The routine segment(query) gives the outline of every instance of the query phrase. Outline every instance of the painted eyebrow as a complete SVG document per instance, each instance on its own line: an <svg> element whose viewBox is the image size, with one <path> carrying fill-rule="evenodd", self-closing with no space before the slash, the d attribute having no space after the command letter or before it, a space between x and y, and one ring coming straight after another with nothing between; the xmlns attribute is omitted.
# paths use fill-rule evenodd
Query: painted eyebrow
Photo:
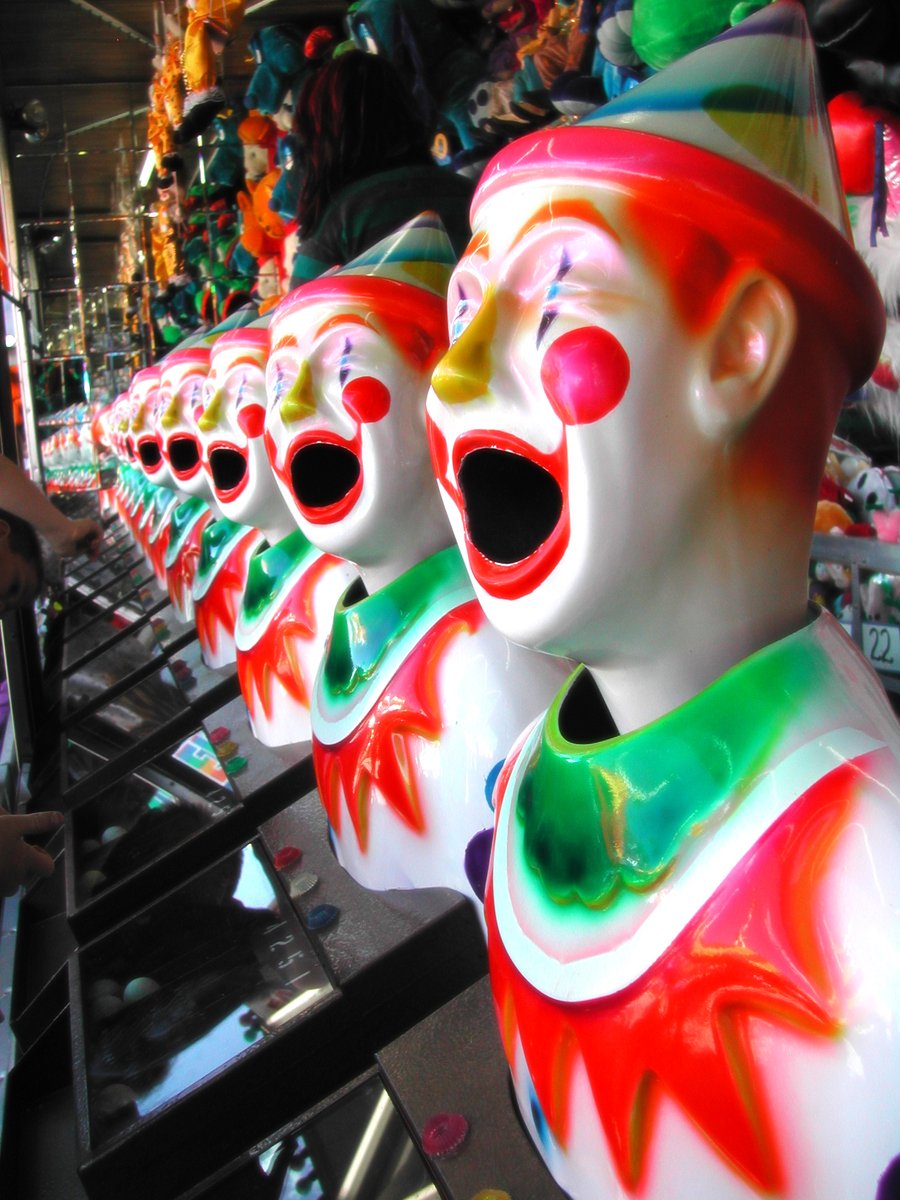
<svg viewBox="0 0 900 1200"><path fill-rule="evenodd" d="M355 314L347 313L339 313L330 317L317 328L314 335L317 339L336 327L349 324L359 325L377 332L376 328L369 319Z"/></svg>
<svg viewBox="0 0 900 1200"><path fill-rule="evenodd" d="M553 201L549 201L533 213L519 230L511 242L510 250L519 244L536 225L566 217L574 219L595 227L621 245L621 238L589 200L573 198Z"/></svg>
<svg viewBox="0 0 900 1200"><path fill-rule="evenodd" d="M252 366L259 367L261 364L260 358L248 355L243 355L228 363L225 369L229 371L240 366Z"/></svg>
<svg viewBox="0 0 900 1200"><path fill-rule="evenodd" d="M461 302L466 301L469 297L462 285L458 281L454 281L455 291L456 291L455 300L455 307L457 307Z"/></svg>
<svg viewBox="0 0 900 1200"><path fill-rule="evenodd" d="M558 293L560 282L571 269L572 265L567 249L563 246L560 258L560 264L556 275L546 291L545 304L549 304ZM536 338L536 347L539 348L545 336L558 314L558 310L553 307L546 307L542 315Z"/></svg>
<svg viewBox="0 0 900 1200"><path fill-rule="evenodd" d="M478 233L473 235L463 254L463 259L473 256L479 255L488 257L490 253L489 244L489 238L486 230L483 230Z"/></svg>

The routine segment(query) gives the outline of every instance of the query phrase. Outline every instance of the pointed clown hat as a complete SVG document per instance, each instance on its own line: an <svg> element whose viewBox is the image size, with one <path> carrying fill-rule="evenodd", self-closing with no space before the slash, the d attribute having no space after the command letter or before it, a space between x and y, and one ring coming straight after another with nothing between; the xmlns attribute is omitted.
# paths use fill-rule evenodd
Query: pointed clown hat
<svg viewBox="0 0 900 1200"><path fill-rule="evenodd" d="M212 350L221 337L234 330L239 330L259 320L255 306L249 305L234 313L214 327L192 335L167 354L160 362L157 369L163 372L174 367L194 365L201 367L208 367Z"/></svg>
<svg viewBox="0 0 900 1200"><path fill-rule="evenodd" d="M431 347L446 347L446 291L457 258L444 227L437 213L425 211L349 262L293 290L272 312L271 349L276 350L292 335L291 329L305 312L315 310L320 321L322 307L339 308L342 303L370 305L373 316L381 315L387 318L393 338L417 357L432 355ZM423 334L430 347L422 342Z"/></svg>
<svg viewBox="0 0 900 1200"><path fill-rule="evenodd" d="M795 293L816 302L846 357L855 386L862 384L876 363L883 335L883 310L873 280L849 242L849 225L827 114L817 74L814 46L800 0L778 0L571 126L544 130L511 143L489 163L472 202L472 225L478 232L480 215L499 193L535 182L550 187L573 184L643 197L666 213L691 221L727 247L744 246Z"/></svg>
<svg viewBox="0 0 900 1200"><path fill-rule="evenodd" d="M269 350L269 329L272 315L271 311L251 322L235 326L222 332L211 347L213 363L222 355L231 355L235 354L246 355L256 365L264 368Z"/></svg>

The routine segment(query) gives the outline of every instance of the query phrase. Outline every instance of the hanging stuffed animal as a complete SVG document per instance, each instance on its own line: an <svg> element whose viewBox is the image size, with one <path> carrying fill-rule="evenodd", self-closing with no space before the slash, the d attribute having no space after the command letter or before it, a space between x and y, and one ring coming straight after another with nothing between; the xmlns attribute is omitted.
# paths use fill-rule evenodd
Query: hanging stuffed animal
<svg viewBox="0 0 900 1200"><path fill-rule="evenodd" d="M308 66L304 51L305 37L302 32L289 26L269 26L255 32L250 40L249 47L256 66L244 99L247 108L257 110L270 117L274 116L282 106L286 94L291 90L296 97Z"/></svg>
<svg viewBox="0 0 900 1200"><path fill-rule="evenodd" d="M244 171L247 183L256 183L275 166L275 151L277 132L271 120L256 110L251 110L239 124L237 129L238 135L243 145Z"/></svg>
<svg viewBox="0 0 900 1200"><path fill-rule="evenodd" d="M185 96L183 119L175 131L175 140L183 143L203 132L226 102L226 96L220 85L220 56L229 39L234 36L242 21L247 0L188 0L189 15L184 37L183 69Z"/></svg>

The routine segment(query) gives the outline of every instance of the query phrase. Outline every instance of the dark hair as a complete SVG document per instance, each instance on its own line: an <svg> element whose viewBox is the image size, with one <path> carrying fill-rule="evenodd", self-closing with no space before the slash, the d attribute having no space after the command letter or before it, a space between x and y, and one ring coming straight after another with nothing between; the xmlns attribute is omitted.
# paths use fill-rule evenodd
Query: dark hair
<svg viewBox="0 0 900 1200"><path fill-rule="evenodd" d="M21 558L34 569L36 576L36 592L40 592L44 584L44 564L39 539L33 526L23 518L0 507L0 520L9 526L8 543L10 551Z"/></svg>
<svg viewBox="0 0 900 1200"><path fill-rule="evenodd" d="M389 62L381 57L356 50L345 52L308 77L301 92L295 115L296 131L303 150L305 174L299 198L297 215L301 237L313 233L333 197L341 188L367 176L396 167L430 162L429 137L407 85Z"/></svg>

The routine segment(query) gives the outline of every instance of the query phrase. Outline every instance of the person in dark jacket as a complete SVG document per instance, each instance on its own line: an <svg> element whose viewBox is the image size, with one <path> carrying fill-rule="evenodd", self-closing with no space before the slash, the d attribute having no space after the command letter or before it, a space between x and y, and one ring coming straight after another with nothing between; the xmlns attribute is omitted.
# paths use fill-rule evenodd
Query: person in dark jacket
<svg viewBox="0 0 900 1200"><path fill-rule="evenodd" d="M431 209L441 217L457 255L462 252L470 236L468 215L473 183L432 161L428 135L403 79L384 58L351 50L326 65L306 83L297 108L297 135L304 155L305 173L298 209L300 239L290 282L294 288L336 265L342 265L421 212Z"/></svg>

